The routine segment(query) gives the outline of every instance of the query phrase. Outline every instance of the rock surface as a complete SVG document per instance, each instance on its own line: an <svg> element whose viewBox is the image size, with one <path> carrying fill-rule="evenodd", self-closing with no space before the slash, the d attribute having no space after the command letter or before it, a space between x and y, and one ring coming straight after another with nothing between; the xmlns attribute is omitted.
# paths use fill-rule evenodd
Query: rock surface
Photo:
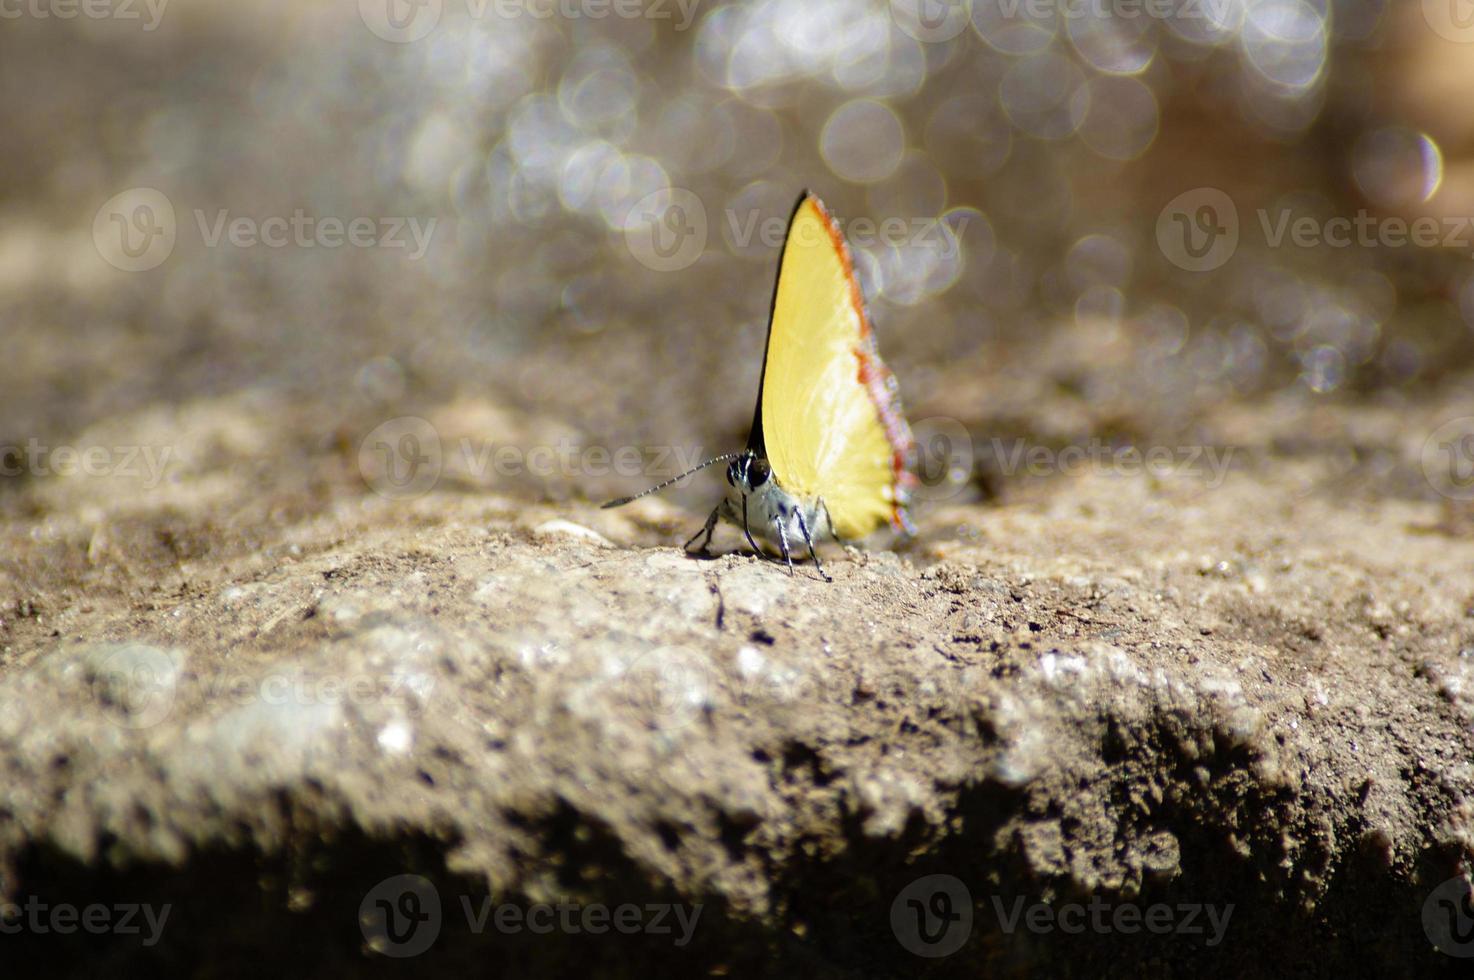
<svg viewBox="0 0 1474 980"><path fill-rule="evenodd" d="M738 975L801 970L818 976L1157 973L1424 974L1463 962L1436 951L1424 904L1474 856L1474 586L1459 512L1385 489L1416 474L1419 448L1369 413L1332 420L1390 463L1366 471L1332 454L1276 449L1273 417L1224 418L1218 433L1241 449L1220 482L1197 473L1123 474L1103 468L1020 485L992 502L959 496L920 507L921 536L892 550L825 549L830 582L734 551L699 560L678 550L702 515L652 497L615 512L438 471L440 479L401 496L358 456L358 431L318 439L300 411L239 399L114 420L78 443L172 446L165 478L52 476L14 492L0 539L0 882L10 903L170 905L160 936L61 934L33 928L0 938L6 957L42 953L63 973L127 967L204 972L392 972L407 949L415 968ZM410 887L434 930L423 953L388 936L374 901ZM528 915L540 902L574 909L550 936L478 913L505 905ZM679 911L599 934L600 907L666 904ZM470 414L534 441L536 424L487 406ZM454 432L462 405L425 409L437 432Z"/></svg>

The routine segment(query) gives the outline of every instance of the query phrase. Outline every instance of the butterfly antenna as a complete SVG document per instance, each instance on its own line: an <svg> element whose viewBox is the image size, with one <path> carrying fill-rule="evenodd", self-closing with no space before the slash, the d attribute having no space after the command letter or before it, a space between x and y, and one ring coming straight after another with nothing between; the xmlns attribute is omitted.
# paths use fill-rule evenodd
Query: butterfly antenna
<svg viewBox="0 0 1474 980"><path fill-rule="evenodd" d="M658 492L711 465L737 457L740 453L733 452L721 455L701 463L688 471L632 496L615 499L602 504L600 509L608 509L622 506L642 497Z"/></svg>

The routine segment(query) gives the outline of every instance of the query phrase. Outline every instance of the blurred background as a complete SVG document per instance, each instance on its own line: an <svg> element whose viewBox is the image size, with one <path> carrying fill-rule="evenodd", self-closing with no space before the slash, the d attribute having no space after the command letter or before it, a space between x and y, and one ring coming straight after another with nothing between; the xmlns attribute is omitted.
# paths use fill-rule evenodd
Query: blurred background
<svg viewBox="0 0 1474 980"><path fill-rule="evenodd" d="M105 420L151 418L201 404L291 408L290 423L246 441L262 461L352 450L376 423L430 406L474 405L464 424L492 441L520 438L507 418L534 418L604 445L698 444L713 453L741 445L750 416L783 224L801 188L813 188L838 216L852 242L881 343L913 416L948 415L985 437L1245 440L1265 425L1287 445L1321 406L1363 406L1395 421L1467 389L1474 315L1474 118L1463 104L1474 67L1474 15L1461 0L750 0L114 0L77 8L61 0L0 5L0 445L68 440ZM535 487L541 495L596 497L638 488L614 476ZM1433 232L1410 244L1396 228L1422 218ZM1408 432L1413 459L1427 432Z"/></svg>

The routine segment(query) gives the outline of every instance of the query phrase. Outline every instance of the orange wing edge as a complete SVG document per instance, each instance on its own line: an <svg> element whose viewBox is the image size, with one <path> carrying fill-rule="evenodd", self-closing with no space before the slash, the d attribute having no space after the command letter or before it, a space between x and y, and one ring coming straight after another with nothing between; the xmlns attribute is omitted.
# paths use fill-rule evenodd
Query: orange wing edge
<svg viewBox="0 0 1474 980"><path fill-rule="evenodd" d="M910 495L919 482L908 464L915 451L914 437L905 418L897 381L879 355L875 337L849 247L834 218L818 198L806 190L802 200L812 201L840 256L850 289L850 301L859 318L862 343L853 350L858 363L858 379L869 395L884 428L892 450L892 502L891 525L899 531L912 536L917 531L909 515Z"/></svg>

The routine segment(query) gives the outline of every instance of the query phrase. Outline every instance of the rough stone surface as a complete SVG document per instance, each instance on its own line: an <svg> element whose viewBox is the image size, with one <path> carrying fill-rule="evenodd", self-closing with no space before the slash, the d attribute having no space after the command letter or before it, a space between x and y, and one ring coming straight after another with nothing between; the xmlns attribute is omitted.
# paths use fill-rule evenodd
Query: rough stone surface
<svg viewBox="0 0 1474 980"><path fill-rule="evenodd" d="M360 929L360 902L383 878L421 874L441 897L442 931L414 968L752 975L1194 974L1420 975L1460 963L1433 950L1422 920L1424 899L1474 857L1474 586L1460 513L1384 488L1415 475L1418 451L1371 413L1340 419L1392 463L1369 474L1325 454L1276 448L1271 416L1224 417L1219 434L1247 448L1219 487L1194 476L1081 475L1021 486L990 502L961 497L920 508L921 536L892 550L826 549L831 582L738 552L684 558L678 547L702 516L654 497L615 512L446 477L428 495L393 501L369 490L357 467L357 434L322 440L290 410L246 400L118 419L78 441L112 445L120 432L178 447L167 481L146 491L123 479L51 477L12 493L0 542L0 878L9 901L172 903L172 919L155 947L131 937L0 936L0 950L47 955L62 973L126 966L203 972L395 972ZM495 903L701 903L690 943L669 936L474 932L464 911ZM1194 933L1005 929L1014 902L1089 905L1232 905L1220 936L1200 917ZM922 958L907 950L903 888L932 873L955 876L972 899L971 933L950 957ZM461 417L495 416L528 439L535 423L461 405L426 410L444 433Z"/></svg>

